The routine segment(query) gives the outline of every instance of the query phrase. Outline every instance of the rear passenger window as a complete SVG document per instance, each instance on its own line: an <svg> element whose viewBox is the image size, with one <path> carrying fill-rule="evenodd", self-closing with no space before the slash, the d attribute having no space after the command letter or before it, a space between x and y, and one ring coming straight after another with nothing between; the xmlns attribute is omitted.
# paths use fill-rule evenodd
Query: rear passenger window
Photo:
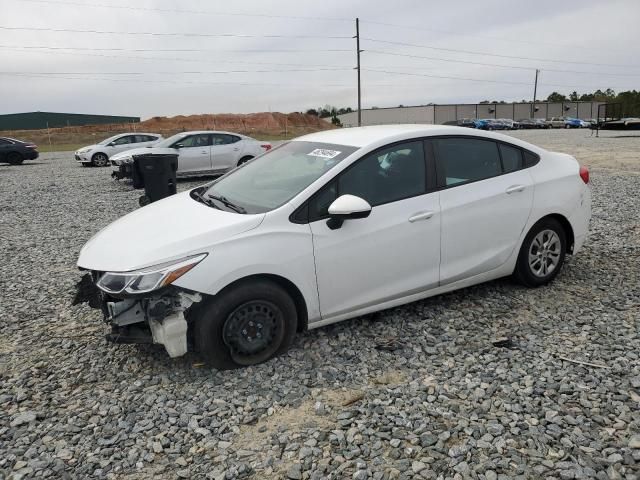
<svg viewBox="0 0 640 480"><path fill-rule="evenodd" d="M502 174L502 169L497 144L492 141L481 140L466 138L445 138L433 140L437 159L439 180L447 186L490 178Z"/></svg>
<svg viewBox="0 0 640 480"><path fill-rule="evenodd" d="M505 173L513 172L522 168L522 153L520 149L506 145L500 143L500 150L504 172Z"/></svg>

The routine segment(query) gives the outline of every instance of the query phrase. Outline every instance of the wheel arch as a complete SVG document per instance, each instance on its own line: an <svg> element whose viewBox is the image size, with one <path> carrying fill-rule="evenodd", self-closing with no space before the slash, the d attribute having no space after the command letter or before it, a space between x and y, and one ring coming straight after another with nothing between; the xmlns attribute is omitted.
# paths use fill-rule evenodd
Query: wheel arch
<svg viewBox="0 0 640 480"><path fill-rule="evenodd" d="M99 151L92 152L91 157L92 161L96 155L101 154L105 155L107 158L108 159L110 158L108 154L106 152L98 150Z"/></svg>
<svg viewBox="0 0 640 480"><path fill-rule="evenodd" d="M567 243L567 253L573 253L573 249L575 242L575 238L574 231L573 227L569 221L564 215L557 213L552 213L544 216L537 220L531 227L529 231L537 224L542 220L550 218L555 220L559 222L563 229L566 235Z"/></svg>
<svg viewBox="0 0 640 480"><path fill-rule="evenodd" d="M255 158L255 156L250 154L246 154L248 155L243 155L237 162L237 164L238 166L245 162L246 162L254 158Z"/></svg>
<svg viewBox="0 0 640 480"><path fill-rule="evenodd" d="M308 326L308 313L306 301L300 289L292 282L288 279L280 275L263 273L261 274L253 274L240 278L225 286L218 294L238 286L242 283L259 280L265 280L273 282L285 290L291 297L295 304L298 317L297 331L301 332L306 330Z"/></svg>

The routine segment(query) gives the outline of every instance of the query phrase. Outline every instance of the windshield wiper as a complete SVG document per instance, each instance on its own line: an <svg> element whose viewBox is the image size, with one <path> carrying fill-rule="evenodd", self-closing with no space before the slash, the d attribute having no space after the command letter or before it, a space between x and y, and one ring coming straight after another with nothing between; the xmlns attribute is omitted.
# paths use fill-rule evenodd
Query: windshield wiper
<svg viewBox="0 0 640 480"><path fill-rule="evenodd" d="M215 200L221 203L232 210L238 213L243 214L247 214L246 209L229 201L227 198L221 195L214 195L210 194L206 196L208 199Z"/></svg>
<svg viewBox="0 0 640 480"><path fill-rule="evenodd" d="M212 200L204 195L204 193L201 193L195 190L193 191L192 192L192 196L198 201L205 204L206 205L216 209L220 209Z"/></svg>

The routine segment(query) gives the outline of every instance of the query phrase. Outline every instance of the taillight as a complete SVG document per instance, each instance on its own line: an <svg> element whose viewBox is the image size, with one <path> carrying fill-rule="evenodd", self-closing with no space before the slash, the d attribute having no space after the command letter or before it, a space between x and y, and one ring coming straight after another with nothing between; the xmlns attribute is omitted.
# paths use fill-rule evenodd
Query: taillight
<svg viewBox="0 0 640 480"><path fill-rule="evenodd" d="M589 183L589 171L587 167L585 166L580 166L579 173L580 176L584 183L587 184Z"/></svg>
<svg viewBox="0 0 640 480"><path fill-rule="evenodd" d="M265 151L269 151L272 147L272 145L270 144L260 144L261 148L265 149Z"/></svg>

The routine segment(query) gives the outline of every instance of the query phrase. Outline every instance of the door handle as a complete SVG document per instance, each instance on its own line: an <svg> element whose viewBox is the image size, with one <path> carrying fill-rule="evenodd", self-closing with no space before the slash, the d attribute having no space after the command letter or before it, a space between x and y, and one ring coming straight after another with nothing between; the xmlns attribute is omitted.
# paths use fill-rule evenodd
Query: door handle
<svg viewBox="0 0 640 480"><path fill-rule="evenodd" d="M206 155L209 153L206 151L201 151L201 155Z"/></svg>
<svg viewBox="0 0 640 480"><path fill-rule="evenodd" d="M515 185L506 189L506 193L509 194L511 194L517 192L522 192L525 188L525 186L523 185Z"/></svg>
<svg viewBox="0 0 640 480"><path fill-rule="evenodd" d="M416 213L408 219L410 223L413 223L417 221L425 220L429 219L433 216L435 212L431 211L428 211L424 212Z"/></svg>
<svg viewBox="0 0 640 480"><path fill-rule="evenodd" d="M239 151L239 148L234 148L234 151Z"/></svg>

